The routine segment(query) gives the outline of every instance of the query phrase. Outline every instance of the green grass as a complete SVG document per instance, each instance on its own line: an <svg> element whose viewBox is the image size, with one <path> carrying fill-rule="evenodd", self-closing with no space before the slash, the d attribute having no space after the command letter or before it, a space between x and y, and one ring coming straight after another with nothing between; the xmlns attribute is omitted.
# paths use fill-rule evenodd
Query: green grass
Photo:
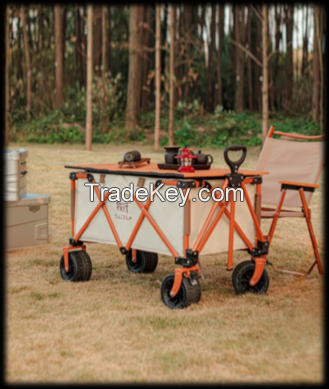
<svg viewBox="0 0 329 389"><path fill-rule="evenodd" d="M174 144L201 147L222 147L237 143L249 146L258 146L262 144L261 134L262 130L262 119L259 113L244 112L238 115L233 111L228 112L217 109L214 114L199 114L192 109L184 108L175 109L174 120ZM32 144L83 144L85 140L85 116L72 113L73 109L63 109L59 111L53 111L45 115L34 116L30 122L26 121L22 115L15 112L11 114L10 141L20 143L24 142ZM155 119L154 111L139 115L139 126L133 131L128 131L125 127L124 113L116 115L108 125L108 129L101 129L100 124L99 113L93 116L93 129L92 142L102 144L124 144L138 142L145 144L153 144L153 138ZM289 117L278 113L271 115L269 125L275 125L276 130L286 132L295 132L306 135L320 135L320 123L314 123L309 115L300 115L296 117ZM167 109L161 109L161 121L160 146L168 145L169 114Z"/></svg>

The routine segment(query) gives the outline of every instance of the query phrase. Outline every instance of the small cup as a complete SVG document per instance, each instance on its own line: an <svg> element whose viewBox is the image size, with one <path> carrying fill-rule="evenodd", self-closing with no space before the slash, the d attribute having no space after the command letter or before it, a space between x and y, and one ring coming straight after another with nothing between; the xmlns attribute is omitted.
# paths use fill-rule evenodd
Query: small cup
<svg viewBox="0 0 329 389"><path fill-rule="evenodd" d="M177 155L180 148L179 146L165 146L164 149L166 150L165 155L165 163L168 164L177 164L177 159L175 159L176 154Z"/></svg>

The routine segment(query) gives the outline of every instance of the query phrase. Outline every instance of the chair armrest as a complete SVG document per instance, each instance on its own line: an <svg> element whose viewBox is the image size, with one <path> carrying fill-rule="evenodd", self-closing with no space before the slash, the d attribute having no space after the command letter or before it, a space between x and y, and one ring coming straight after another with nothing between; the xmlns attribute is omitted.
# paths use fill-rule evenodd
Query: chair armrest
<svg viewBox="0 0 329 389"><path fill-rule="evenodd" d="M314 192L316 188L319 188L319 185L315 184L304 183L287 181L286 181L283 180L278 182L281 184L281 190L284 189L298 190L302 188L304 191L313 192Z"/></svg>
<svg viewBox="0 0 329 389"><path fill-rule="evenodd" d="M282 132L273 130L271 133L271 135L279 135L296 139L313 140L317 140L324 139L325 137L325 135L312 136L308 136L296 134Z"/></svg>

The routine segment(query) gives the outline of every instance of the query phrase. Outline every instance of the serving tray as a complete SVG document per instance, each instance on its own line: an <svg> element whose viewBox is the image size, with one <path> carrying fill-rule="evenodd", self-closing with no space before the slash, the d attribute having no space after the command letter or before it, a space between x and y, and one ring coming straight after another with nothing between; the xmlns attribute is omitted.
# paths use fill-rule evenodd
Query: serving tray
<svg viewBox="0 0 329 389"><path fill-rule="evenodd" d="M158 168L161 169L175 170L177 171L179 169L180 165L174 164L168 164L162 163L164 164L158 164ZM196 170L209 170L211 166L210 164L205 164L201 165L201 164L199 165L192 165L192 167Z"/></svg>

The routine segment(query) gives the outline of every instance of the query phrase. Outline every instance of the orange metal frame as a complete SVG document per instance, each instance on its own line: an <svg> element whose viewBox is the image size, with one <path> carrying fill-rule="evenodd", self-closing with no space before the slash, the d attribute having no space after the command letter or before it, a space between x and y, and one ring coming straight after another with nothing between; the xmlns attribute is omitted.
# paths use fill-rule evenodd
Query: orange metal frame
<svg viewBox="0 0 329 389"><path fill-rule="evenodd" d="M310 274L316 264L319 272L322 276L324 274L318 250L315 236L311 220L311 210L307 206L304 189L300 187L299 192L302 204L302 208L305 216L306 221L314 252L315 260L310 267L306 273L302 273L293 271L283 270L278 270L285 273L298 275L305 276ZM267 239L270 246L271 243L284 201L287 189L282 189L282 194L280 198L273 218ZM276 127L271 126L267 136L270 138L274 135L280 135L298 139L313 140L317 140L324 139L326 135L312 136L306 136L286 133L282 132L274 131ZM284 184L289 184L297 186L316 188L319 188L319 185L315 184L301 183L297 182L283 181L279 181L279 183Z"/></svg>
<svg viewBox="0 0 329 389"><path fill-rule="evenodd" d="M313 269L316 264L319 272L322 276L323 270L322 266L315 236L311 220L311 210L307 206L304 189L300 187L299 192L302 204L302 206L306 221L308 229L312 244L315 257L315 261L314 261L309 269L306 273L303 273L285 270L279 270L283 272L290 274L300 275L302 276L309 275ZM270 246L280 214L282 208L286 193L287 189L283 189L282 194L279 201L272 221L267 239ZM314 187L318 187L318 185L311 185ZM280 181L280 183L284 183L284 181Z"/></svg>
<svg viewBox="0 0 329 389"><path fill-rule="evenodd" d="M235 219L235 203L231 195L229 201L214 202L210 211L193 246L192 251L197 251L199 255L224 213L229 220L230 224L229 230L228 257L227 270L233 270L233 249L234 231L235 229L251 252L254 246L245 235ZM151 203L149 198L144 205L139 202L134 195L134 199L141 212L125 248L127 252L132 248L132 256L132 260L136 262L136 254L137 250L132 247L135 238L140 227L145 217L146 217L170 252L176 258L180 257L157 224L150 215L148 211ZM106 217L119 249L123 247L112 220L110 216L105 202L110 194L108 191L104 197L104 201L101 201L99 188L94 186L99 202L79 231L75 235L74 226L74 201L71 197L72 236L77 244L79 239L85 231L99 210L102 209ZM241 186L256 229L256 241L266 242L262 232L245 185L253 182L253 177L243 179ZM188 278L193 270L199 275L199 267L202 273L201 263L198 260L198 266L194 266L179 268L175 269L175 277L173 286L171 290L172 298L178 293L181 285L183 274ZM259 280L262 275L266 262L266 254L258 258L253 258L256 264L254 273L250 281L250 285L255 285ZM80 248L86 250L85 245L77 246L71 245L63 248L65 270L68 271L69 265L69 258L68 254L70 250L75 250ZM189 246L189 235L184 233L184 246L185 256ZM71 178L71 196L75 196L75 180ZM229 182L226 177L221 189L225 190L228 186ZM76 178L87 179L87 174L75 174ZM177 181L161 181L168 185L177 184ZM218 207L220 208L218 213L212 223L210 223ZM260 185L256 184L256 192L260 194ZM195 181L196 188L205 184ZM219 199L219 194L215 194L215 198ZM229 212L228 208L228 204L232 204Z"/></svg>
<svg viewBox="0 0 329 389"><path fill-rule="evenodd" d="M274 135L278 135L292 138L296 139L313 140L317 140L324 139L325 137L325 135L309 136L294 134L281 132L279 131L275 131L275 126L271 126L267 135L267 137L271 138Z"/></svg>

